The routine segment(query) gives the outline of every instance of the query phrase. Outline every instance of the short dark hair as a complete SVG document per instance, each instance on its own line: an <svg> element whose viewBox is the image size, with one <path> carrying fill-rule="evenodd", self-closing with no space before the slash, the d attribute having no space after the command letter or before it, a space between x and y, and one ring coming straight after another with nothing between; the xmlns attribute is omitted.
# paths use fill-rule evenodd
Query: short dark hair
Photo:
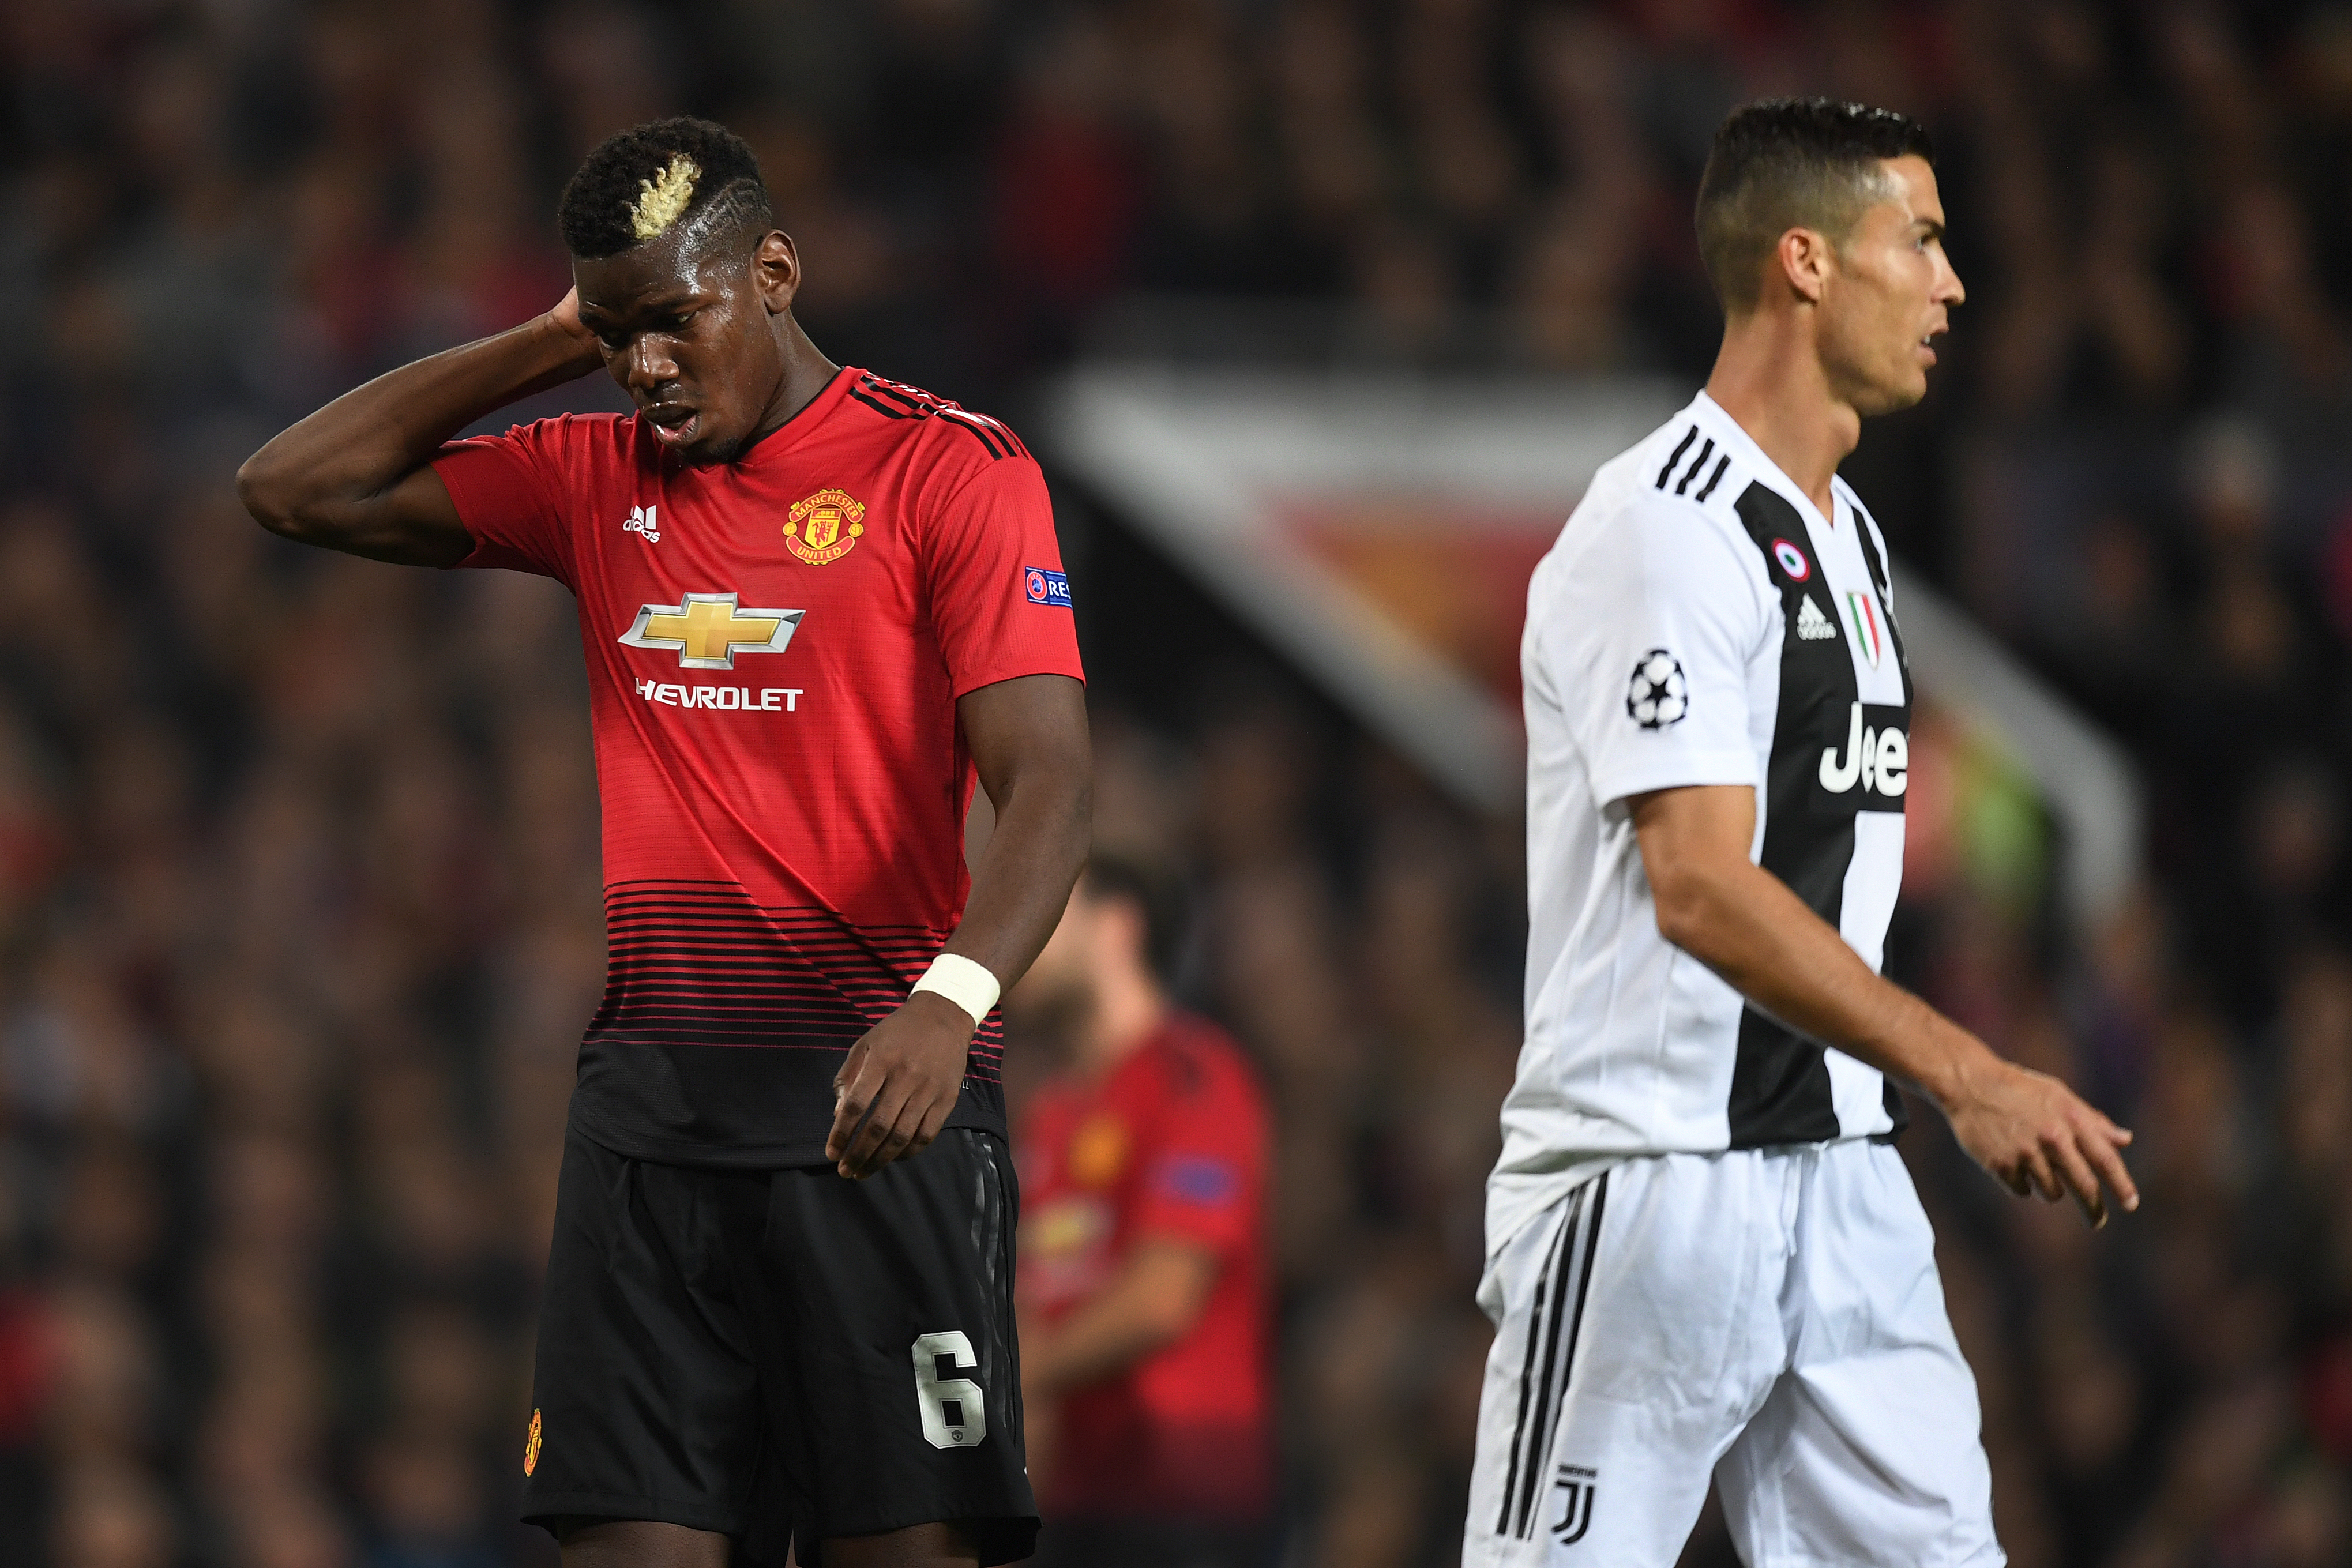
<svg viewBox="0 0 2352 1568"><path fill-rule="evenodd" d="M1920 123L1893 111L1815 97L1775 99L1751 103L1734 111L1718 129L1700 183L1696 216L1701 256L1715 290L1727 315L1754 308L1764 260L1791 227L1814 228L1841 243L1880 193L1880 161L1914 155L1934 164L1932 140Z"/></svg>
<svg viewBox="0 0 2352 1568"><path fill-rule="evenodd" d="M562 191L557 219L567 250L578 259L608 257L660 237L689 220L718 232L766 231L775 221L757 159L741 138L719 124L693 117L675 117L630 128L612 135L592 151Z"/></svg>
<svg viewBox="0 0 2352 1568"><path fill-rule="evenodd" d="M1185 902L1181 883L1171 875L1143 862L1112 852L1097 851L1091 857L1079 883L1079 895L1090 901L1118 900L1134 904L1143 919L1145 956L1154 973L1163 981L1171 978L1184 936Z"/></svg>

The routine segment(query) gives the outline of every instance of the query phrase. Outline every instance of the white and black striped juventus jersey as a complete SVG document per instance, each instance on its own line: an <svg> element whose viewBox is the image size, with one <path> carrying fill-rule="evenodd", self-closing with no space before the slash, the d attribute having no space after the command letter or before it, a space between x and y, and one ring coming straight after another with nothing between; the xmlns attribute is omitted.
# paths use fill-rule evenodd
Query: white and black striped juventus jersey
<svg viewBox="0 0 2352 1568"><path fill-rule="evenodd" d="M1903 1105L1878 1071L1762 1014L1702 963L1664 940L1627 807L1629 796L1680 785L1751 785L1758 793L1755 856L1876 967L1900 883L1911 692L1877 526L1841 480L1828 518L1704 392L1654 434L1602 467L1531 580L1521 655L1528 751L1528 846L1530 924L1525 996L1526 1038L1502 1116L1505 1146L1488 1193L1488 1246L1498 1246L1568 1186L1625 1156L1814 1143L1896 1131Z"/></svg>

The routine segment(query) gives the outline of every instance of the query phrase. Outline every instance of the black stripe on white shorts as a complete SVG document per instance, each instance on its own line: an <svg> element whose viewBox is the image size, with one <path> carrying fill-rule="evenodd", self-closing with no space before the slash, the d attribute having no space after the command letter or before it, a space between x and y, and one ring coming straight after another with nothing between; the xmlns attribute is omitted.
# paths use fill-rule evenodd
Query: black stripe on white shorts
<svg viewBox="0 0 2352 1568"><path fill-rule="evenodd" d="M1607 1177L1605 1173L1570 1195L1538 1281L1529 1316L1521 1374L1517 1413L1496 1533L1530 1539L1538 1514L1534 1506L1549 1450L1567 1400L1604 1208Z"/></svg>

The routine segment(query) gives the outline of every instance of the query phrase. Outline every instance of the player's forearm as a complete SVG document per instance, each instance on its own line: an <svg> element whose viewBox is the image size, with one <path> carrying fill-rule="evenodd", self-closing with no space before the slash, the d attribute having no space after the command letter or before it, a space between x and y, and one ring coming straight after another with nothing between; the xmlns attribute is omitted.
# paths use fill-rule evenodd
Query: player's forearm
<svg viewBox="0 0 2352 1568"><path fill-rule="evenodd" d="M279 434L245 463L237 476L240 496L257 518L278 532L330 545L368 503L429 462L443 443L475 421L531 393L575 379L602 363L593 344L559 326L551 313L497 335L413 362L349 392Z"/></svg>
<svg viewBox="0 0 2352 1568"><path fill-rule="evenodd" d="M1081 685L1069 677L1040 674L1009 681L968 694L959 706L985 787L998 814L994 828L973 872L964 916L945 950L984 965L1008 990L1024 976L1060 920L1087 855L1091 833L1091 757Z"/></svg>
<svg viewBox="0 0 2352 1568"><path fill-rule="evenodd" d="M1130 1310L1130 1303L1105 1299L1089 1304L1066 1323L1024 1339L1023 1354L1024 1389L1036 1397L1052 1397L1114 1375L1181 1336L1150 1317Z"/></svg>
<svg viewBox="0 0 2352 1568"><path fill-rule="evenodd" d="M999 807L996 826L974 872L965 915L947 949L984 965L1008 990L1025 972L1050 936L1085 862L1090 829L1090 780L1063 778L1053 781L1033 780Z"/></svg>
<svg viewBox="0 0 2352 1568"><path fill-rule="evenodd" d="M1661 928L1669 940L1708 966L1760 1009L1803 1032L1920 1089L1948 1113L1963 1099L1971 1078L1995 1059L1985 1045L1916 997L1875 974L1834 930L1774 875L1743 860L1685 876L1659 904Z"/></svg>
<svg viewBox="0 0 2352 1568"><path fill-rule="evenodd" d="M1023 1381L1025 1392L1047 1398L1118 1375L1136 1362L1180 1340L1197 1324L1216 1273L1215 1259L1202 1248L1160 1241L1145 1245L1103 1291L1051 1328L1024 1326L1023 1339Z"/></svg>

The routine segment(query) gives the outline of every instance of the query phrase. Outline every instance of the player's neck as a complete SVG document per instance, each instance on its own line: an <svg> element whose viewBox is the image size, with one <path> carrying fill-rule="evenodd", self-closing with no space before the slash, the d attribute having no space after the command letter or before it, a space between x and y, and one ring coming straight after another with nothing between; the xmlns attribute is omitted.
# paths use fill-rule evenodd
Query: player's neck
<svg viewBox="0 0 2352 1568"><path fill-rule="evenodd" d="M814 401L831 382L840 368L828 360L799 326L795 318L787 311L775 318L772 329L776 331L782 358L782 374L760 424L746 446L778 429Z"/></svg>
<svg viewBox="0 0 2352 1568"><path fill-rule="evenodd" d="M1077 1034L1077 1055L1081 1071L1093 1078L1107 1075L1158 1032L1169 1011L1166 995L1147 971L1100 976L1094 993L1093 1003Z"/></svg>
<svg viewBox="0 0 2352 1568"><path fill-rule="evenodd" d="M1835 521L1832 481L1840 465L1858 443L1860 417L1856 410L1834 391L1811 340L1810 318L1801 312L1759 309L1727 325L1719 355L1706 388L1711 397L1814 503L1825 519Z"/></svg>

